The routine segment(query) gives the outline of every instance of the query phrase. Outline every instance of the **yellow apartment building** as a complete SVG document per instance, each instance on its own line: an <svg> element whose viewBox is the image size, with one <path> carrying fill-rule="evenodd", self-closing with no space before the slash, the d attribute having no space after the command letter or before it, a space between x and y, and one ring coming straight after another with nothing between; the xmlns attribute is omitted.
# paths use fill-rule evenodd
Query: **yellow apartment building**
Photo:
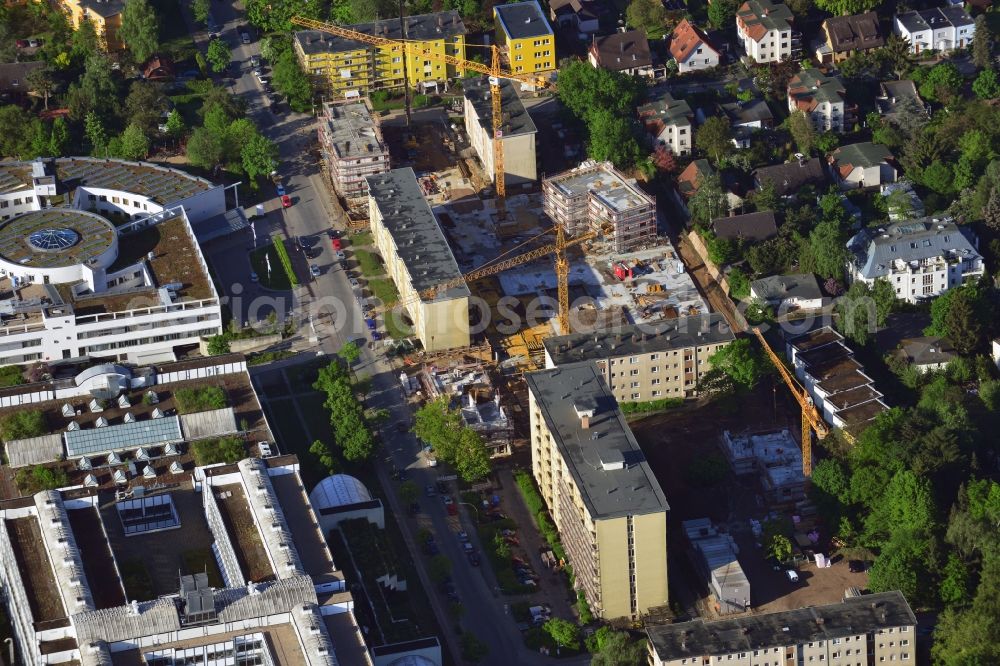
<svg viewBox="0 0 1000 666"><path fill-rule="evenodd" d="M494 15L496 23L496 38L498 45L505 47L511 70L517 73L531 73L552 71L556 69L556 57L554 32L537 0L494 6Z"/></svg>
<svg viewBox="0 0 1000 666"><path fill-rule="evenodd" d="M59 5L68 16L73 30L78 29L83 20L90 20L93 24L98 37L104 48L110 51L122 49L124 45L118 36L118 31L121 25L121 16L125 4L123 0L59 0Z"/></svg>
<svg viewBox="0 0 1000 666"><path fill-rule="evenodd" d="M580 585L594 614L605 619L636 618L668 603L667 568L667 501L598 367L592 362L570 364L527 374L533 476L548 506Z"/></svg>
<svg viewBox="0 0 1000 666"><path fill-rule="evenodd" d="M418 337L426 351L437 351L470 346L469 314L469 289L465 284L440 292L430 299L420 296L424 291L460 277L461 272L429 205L423 195L412 168L406 167L366 177L368 191L370 226L374 243L385 263L387 273L393 280ZM394 316L394 312L387 311L384 316Z"/></svg>
<svg viewBox="0 0 1000 666"><path fill-rule="evenodd" d="M293 41L296 54L303 69L310 77L315 89L332 98L365 96L375 91L403 88L404 82L404 65L410 87L429 92L444 89L448 80L464 75L464 70L434 58L405 55L399 45L377 46L316 31L307 30L295 32ZM391 39L415 41L432 54L466 58L466 28L457 11L451 11L406 17L403 24L396 18L344 27L366 34Z"/></svg>

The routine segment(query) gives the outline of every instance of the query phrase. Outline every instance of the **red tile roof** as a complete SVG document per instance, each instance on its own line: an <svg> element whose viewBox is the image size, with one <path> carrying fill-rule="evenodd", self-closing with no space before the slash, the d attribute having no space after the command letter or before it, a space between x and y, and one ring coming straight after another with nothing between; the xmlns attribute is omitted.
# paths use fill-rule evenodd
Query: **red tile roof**
<svg viewBox="0 0 1000 666"><path fill-rule="evenodd" d="M670 53L677 63L681 63L685 61L697 47L700 43L714 52L719 53L709 43L704 33L686 19L684 19L677 25L672 34L670 45Z"/></svg>

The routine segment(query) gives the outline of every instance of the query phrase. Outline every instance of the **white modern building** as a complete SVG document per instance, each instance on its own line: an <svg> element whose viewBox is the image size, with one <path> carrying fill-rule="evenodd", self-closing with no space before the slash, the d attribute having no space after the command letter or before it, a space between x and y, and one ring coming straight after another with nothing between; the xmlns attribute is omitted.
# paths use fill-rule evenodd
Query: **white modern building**
<svg viewBox="0 0 1000 666"><path fill-rule="evenodd" d="M87 158L58 159L0 163L0 365L92 356L139 363L176 359L175 349L222 331L220 301L198 243L199 238L212 237L246 222L241 212L227 210L225 188L176 170L149 164Z"/></svg>
<svg viewBox="0 0 1000 666"><path fill-rule="evenodd" d="M911 53L918 54L929 49L940 51L948 51L971 46L975 30L975 22L963 8L958 5L902 13L896 16L893 23L893 32L908 41Z"/></svg>
<svg viewBox="0 0 1000 666"><path fill-rule="evenodd" d="M950 218L924 218L893 224L881 229L864 229L847 243L851 254L848 264L848 276L851 281L860 280L870 284L879 279L885 279L894 287L897 298L912 303L936 296L967 281L979 279L985 272L984 260L976 247L976 241L966 227L959 227Z"/></svg>
<svg viewBox="0 0 1000 666"><path fill-rule="evenodd" d="M503 121L500 129L503 151L505 184L509 186L531 183L537 180L536 151L536 139L537 129L531 117L521 102L512 83L503 79L500 83L500 91L503 113ZM465 129L487 175L495 182L494 137L491 88L487 79L464 79L464 121Z"/></svg>
<svg viewBox="0 0 1000 666"><path fill-rule="evenodd" d="M758 63L780 62L789 59L793 53L792 13L786 5L765 0L748 0L737 10L736 17L737 35L747 55Z"/></svg>

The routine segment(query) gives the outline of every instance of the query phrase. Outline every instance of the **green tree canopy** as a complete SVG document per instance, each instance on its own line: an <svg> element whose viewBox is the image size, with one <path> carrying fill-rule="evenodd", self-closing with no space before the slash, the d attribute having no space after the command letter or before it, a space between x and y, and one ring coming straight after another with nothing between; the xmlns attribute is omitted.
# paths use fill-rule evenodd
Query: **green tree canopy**
<svg viewBox="0 0 1000 666"><path fill-rule="evenodd" d="M87 58L84 68L84 73L76 83L71 84L67 92L67 99L71 117L78 120L85 118L89 112L94 112L100 117L105 118L118 115L120 100L117 78L113 73L110 61L104 54L94 53Z"/></svg>
<svg viewBox="0 0 1000 666"><path fill-rule="evenodd" d="M644 31L649 39L659 39L665 34L666 11L662 3L658 0L631 0L626 10L626 17L629 27Z"/></svg>
<svg viewBox="0 0 1000 666"><path fill-rule="evenodd" d="M759 349L752 345L749 338L739 338L720 349L709 357L709 361L713 369L718 369L733 380L736 385L742 389L749 390L755 386L763 375L769 371L769 363L761 354Z"/></svg>
<svg viewBox="0 0 1000 666"><path fill-rule="evenodd" d="M986 100L1000 98L1000 82L994 69L988 68L981 71L973 83L972 88L975 95L980 99Z"/></svg>
<svg viewBox="0 0 1000 666"><path fill-rule="evenodd" d="M326 18L326 3L316 0L247 0L245 7L248 20L265 32L283 32L293 29L290 19L297 15L321 20Z"/></svg>
<svg viewBox="0 0 1000 666"><path fill-rule="evenodd" d="M150 148L150 142L148 137L140 126L134 123L130 123L118 138L116 145L117 150L113 151L120 157L130 160L143 160L148 156Z"/></svg>
<svg viewBox="0 0 1000 666"><path fill-rule="evenodd" d="M129 0L122 9L121 23L118 34L131 54L136 63L142 63L155 54L159 47L159 23L156 13L147 0Z"/></svg>
<svg viewBox="0 0 1000 666"><path fill-rule="evenodd" d="M787 121L789 130L800 152L809 156L816 145L816 137L814 128L811 120L802 110L796 110L789 116Z"/></svg>
<svg viewBox="0 0 1000 666"><path fill-rule="evenodd" d="M312 98L312 89L308 78L303 71L291 49L287 49L275 60L272 72L272 78L275 88L287 98L290 106L294 111L303 112L310 110Z"/></svg>
<svg viewBox="0 0 1000 666"><path fill-rule="evenodd" d="M27 111L16 105L0 106L0 155L5 157L26 159L29 146L24 130L29 125L31 118Z"/></svg>
<svg viewBox="0 0 1000 666"><path fill-rule="evenodd" d="M242 146L241 155L241 163L244 171L250 179L255 189L258 179L266 176L277 169L278 147L270 140L255 130Z"/></svg>
<svg viewBox="0 0 1000 666"><path fill-rule="evenodd" d="M726 215L729 211L728 198L722 187L721 180L717 173L703 177L698 183L698 189L688 202L688 208L693 220L704 225L710 224L712 220Z"/></svg>
<svg viewBox="0 0 1000 666"><path fill-rule="evenodd" d="M344 458L351 461L365 460L371 456L376 446L375 440L364 417L363 409L357 399L346 370L338 359L320 369L318 377L313 387L327 395L324 405L330 412L330 421L333 428L335 444L341 449Z"/></svg>
<svg viewBox="0 0 1000 666"><path fill-rule="evenodd" d="M724 29L729 27L735 23L735 14L741 3L737 0L718 0L709 4L708 5L707 13L710 24L717 29Z"/></svg>
<svg viewBox="0 0 1000 666"><path fill-rule="evenodd" d="M609 109L601 109L590 114L589 129L589 140L587 144L588 156L599 161L610 161L620 167L626 167L635 164L641 156L641 150L635 136L635 126L631 119L617 114Z"/></svg>
<svg viewBox="0 0 1000 666"><path fill-rule="evenodd" d="M808 251L802 262L804 269L816 273L824 278L842 279L844 273L848 256L846 245L846 238L838 223L831 220L824 220L816 225L809 236L807 246Z"/></svg>
<svg viewBox="0 0 1000 666"><path fill-rule="evenodd" d="M878 0L815 0L816 7L824 11L829 12L835 15L843 15L858 14L866 12L879 6Z"/></svg>
<svg viewBox="0 0 1000 666"><path fill-rule="evenodd" d="M992 63L992 36L989 23L985 14L981 14L975 18L975 28L972 46L972 60L976 67L983 69L990 67Z"/></svg>
<svg viewBox="0 0 1000 666"><path fill-rule="evenodd" d="M212 71L216 73L221 73L229 66L232 60L232 54L229 45L221 39L217 38L210 41L206 54L206 58L211 67Z"/></svg>
<svg viewBox="0 0 1000 666"><path fill-rule="evenodd" d="M573 649L579 649L580 635L579 627L573 623L558 617L553 617L543 625L543 630L559 645Z"/></svg>
<svg viewBox="0 0 1000 666"><path fill-rule="evenodd" d="M195 21L201 24L206 24L209 18L211 9L210 0L192 0L191 7L192 13Z"/></svg>
<svg viewBox="0 0 1000 666"><path fill-rule="evenodd" d="M948 62L943 62L936 65L927 73L919 87L919 93L924 99L946 103L959 92L963 83L963 79L955 64Z"/></svg>
<svg viewBox="0 0 1000 666"><path fill-rule="evenodd" d="M148 135L154 134L162 118L162 113L168 109L168 101L159 83L141 80L132 83L125 101L125 113L128 123L137 125Z"/></svg>
<svg viewBox="0 0 1000 666"><path fill-rule="evenodd" d="M444 396L426 404L416 412L413 433L425 443L433 447L437 458L454 466L457 472L467 481L476 481L486 477L490 470L488 453L480 434L463 424L459 411L450 407L449 398Z"/></svg>
<svg viewBox="0 0 1000 666"><path fill-rule="evenodd" d="M701 125L695 135L695 146L702 151L717 165L727 155L733 151L731 127L727 119L720 116L712 116Z"/></svg>

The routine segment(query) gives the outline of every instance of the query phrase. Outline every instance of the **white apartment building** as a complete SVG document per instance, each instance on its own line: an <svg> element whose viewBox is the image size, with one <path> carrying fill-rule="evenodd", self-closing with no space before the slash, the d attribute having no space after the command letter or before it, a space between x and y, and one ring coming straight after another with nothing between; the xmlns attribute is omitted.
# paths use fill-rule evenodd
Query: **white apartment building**
<svg viewBox="0 0 1000 666"><path fill-rule="evenodd" d="M969 47L973 40L975 29L975 22L961 6L947 6L903 13L896 16L893 23L893 32L908 41L911 53L917 54L929 49L944 51Z"/></svg>
<svg viewBox="0 0 1000 666"><path fill-rule="evenodd" d="M654 100L638 108L637 112L646 129L660 145L665 145L676 156L685 156L691 153L693 142L693 130L692 119L694 115L687 101L683 100L676 100L668 92L663 92Z"/></svg>
<svg viewBox="0 0 1000 666"><path fill-rule="evenodd" d="M786 5L765 0L747 0L738 10L736 14L737 34L746 54L758 63L780 62L790 58L793 51L793 42L792 27L793 15Z"/></svg>
<svg viewBox="0 0 1000 666"><path fill-rule="evenodd" d="M980 279L985 270L983 258L976 248L976 241L966 227L959 227L949 218L926 218L896 223L882 229L864 229L847 243L851 254L848 264L848 276L851 281L860 280L870 284L879 279L888 280L895 289L897 298L912 303L936 296L967 281Z"/></svg>
<svg viewBox="0 0 1000 666"><path fill-rule="evenodd" d="M536 139L537 129L531 117L523 105L511 81L500 80L500 91L503 119L500 131L503 150L505 185L520 185L534 182L538 179L536 149ZM472 146L475 150L486 173L495 183L494 137L491 88L487 78L471 79L463 80L464 98L464 125Z"/></svg>
<svg viewBox="0 0 1000 666"><path fill-rule="evenodd" d="M845 130L845 119L846 107L844 86L837 77L825 75L816 68L812 68L796 73L789 81L787 91L788 108L790 113L801 110L811 121L815 130L819 132L831 131L842 134Z"/></svg>
<svg viewBox="0 0 1000 666"><path fill-rule="evenodd" d="M224 188L179 171L149 164L87 158L67 158L44 161L0 163L0 365L91 356L138 363L174 360L176 346L197 344L201 338L222 332L221 305L196 237L202 229L211 234L218 219L227 215Z"/></svg>

